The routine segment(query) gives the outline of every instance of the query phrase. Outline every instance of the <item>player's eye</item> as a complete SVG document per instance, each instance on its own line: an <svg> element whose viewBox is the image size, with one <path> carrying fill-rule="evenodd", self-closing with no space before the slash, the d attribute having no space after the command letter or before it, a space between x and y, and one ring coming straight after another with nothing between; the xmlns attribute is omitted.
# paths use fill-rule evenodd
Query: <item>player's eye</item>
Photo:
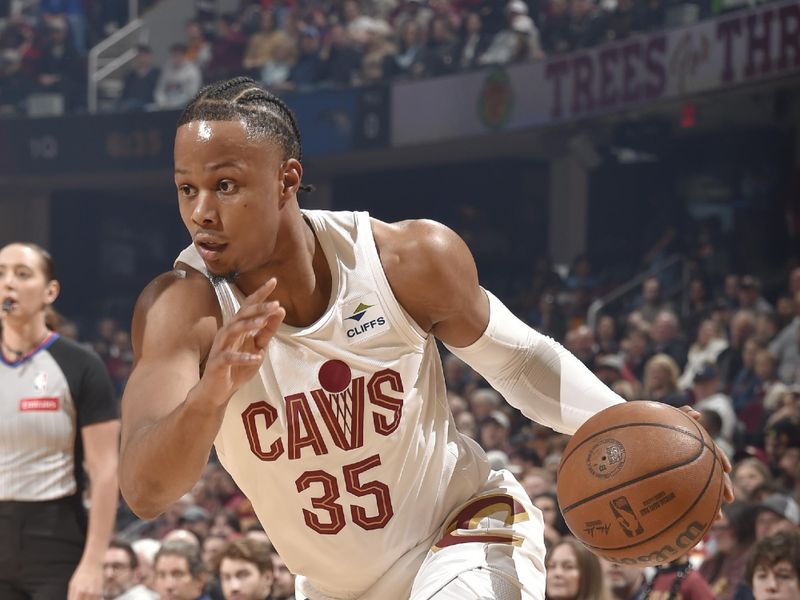
<svg viewBox="0 0 800 600"><path fill-rule="evenodd" d="M226 194L232 193L236 192L238 188L232 180L224 179L220 180L217 186L219 191Z"/></svg>
<svg viewBox="0 0 800 600"><path fill-rule="evenodd" d="M179 193L183 196L188 196L192 195L192 190L191 186L184 184L183 185L179 185L178 188Z"/></svg>

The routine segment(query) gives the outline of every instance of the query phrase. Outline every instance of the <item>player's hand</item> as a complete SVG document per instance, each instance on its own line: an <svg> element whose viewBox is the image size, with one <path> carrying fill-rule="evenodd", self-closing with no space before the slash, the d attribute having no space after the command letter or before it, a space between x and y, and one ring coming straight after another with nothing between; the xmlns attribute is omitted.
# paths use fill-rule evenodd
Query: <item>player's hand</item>
<svg viewBox="0 0 800 600"><path fill-rule="evenodd" d="M725 452L720 449L716 444L714 444L716 454L723 467L724 473L724 484L723 501L728 503L733 502L734 498L733 485L729 474L732 469L730 461ZM697 421L701 419L701 413L695 410L686 404L679 409ZM720 510L717 519L721 518L722 514Z"/></svg>
<svg viewBox="0 0 800 600"><path fill-rule="evenodd" d="M243 301L239 310L232 320L221 328L215 336L200 383L204 396L210 397L216 405L224 405L239 388L256 374L264 360L267 346L285 317L285 309L276 301L267 300L277 286L276 278L271 278Z"/></svg>
<svg viewBox="0 0 800 600"><path fill-rule="evenodd" d="M102 598L103 576L102 566L99 564L81 561L73 574L68 587L68 600L98 600Z"/></svg>

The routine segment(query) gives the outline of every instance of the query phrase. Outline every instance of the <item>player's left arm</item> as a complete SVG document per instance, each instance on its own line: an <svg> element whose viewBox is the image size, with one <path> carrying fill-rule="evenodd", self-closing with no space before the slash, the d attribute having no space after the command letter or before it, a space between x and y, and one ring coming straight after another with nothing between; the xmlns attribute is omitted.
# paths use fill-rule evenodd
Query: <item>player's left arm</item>
<svg viewBox="0 0 800 600"><path fill-rule="evenodd" d="M469 249L459 236L443 225L430 221L409 221L393 225L374 222L373 229L384 269L398 300L417 323L440 339L451 351L479 373L514 406L529 418L561 432L571 434L591 416L607 407L625 401L604 384L572 354L556 341L537 332L512 314L495 296L480 287L476 267Z"/></svg>

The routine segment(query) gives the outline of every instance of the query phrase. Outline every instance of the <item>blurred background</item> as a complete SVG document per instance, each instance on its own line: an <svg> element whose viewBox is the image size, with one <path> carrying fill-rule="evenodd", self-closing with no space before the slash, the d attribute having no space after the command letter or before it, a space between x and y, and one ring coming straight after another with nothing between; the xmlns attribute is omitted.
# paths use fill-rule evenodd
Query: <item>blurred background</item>
<svg viewBox="0 0 800 600"><path fill-rule="evenodd" d="M102 355L120 393L132 365L128 327L136 296L151 278L167 269L189 239L177 215L171 158L175 126L180 110L204 83L241 74L252 76L283 97L295 112L303 136L305 177L317 190L300 198L304 208L366 210L379 219L433 218L447 224L466 240L476 258L482 283L532 326L562 342L622 396L704 408L704 422L738 464L762 466L757 484L737 483L737 497L755 520L766 497L797 501L800 444L800 2L719 0L0 0L0 245L17 240L35 241L52 251L64 290L57 304L63 333L92 345ZM530 424L454 357L444 356L451 405L460 429L492 452L493 465L511 467L533 496L552 491L564 437ZM214 460L193 494L156 523L140 523L121 505L117 528L125 540L160 539L173 529L198 521L201 539L215 526L224 539L258 525L247 502ZM695 567L724 553L713 533L692 554ZM735 585L708 566L704 576L719 598L732 598ZM549 531L551 544L568 532L560 524ZM754 529L735 544L753 542Z"/></svg>

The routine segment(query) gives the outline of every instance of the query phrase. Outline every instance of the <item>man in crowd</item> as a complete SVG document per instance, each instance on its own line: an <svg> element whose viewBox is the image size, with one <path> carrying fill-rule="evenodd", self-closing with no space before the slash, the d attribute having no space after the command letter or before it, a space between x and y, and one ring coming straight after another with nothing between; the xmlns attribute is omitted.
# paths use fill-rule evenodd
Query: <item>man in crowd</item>
<svg viewBox="0 0 800 600"><path fill-rule="evenodd" d="M112 540L105 554L103 565L103 596L105 600L155 600L157 595L137 581L138 558L131 545L121 540Z"/></svg>
<svg viewBox="0 0 800 600"><path fill-rule="evenodd" d="M206 581L206 573L198 547L182 540L165 541L156 555L154 566L155 570L155 588L161 600L210 600L210 596L204 595L203 591Z"/></svg>
<svg viewBox="0 0 800 600"><path fill-rule="evenodd" d="M222 553L219 565L220 578L223 595L226 600L271 600L270 592L275 578L269 545L263 541L246 538L241 538L228 544Z"/></svg>

